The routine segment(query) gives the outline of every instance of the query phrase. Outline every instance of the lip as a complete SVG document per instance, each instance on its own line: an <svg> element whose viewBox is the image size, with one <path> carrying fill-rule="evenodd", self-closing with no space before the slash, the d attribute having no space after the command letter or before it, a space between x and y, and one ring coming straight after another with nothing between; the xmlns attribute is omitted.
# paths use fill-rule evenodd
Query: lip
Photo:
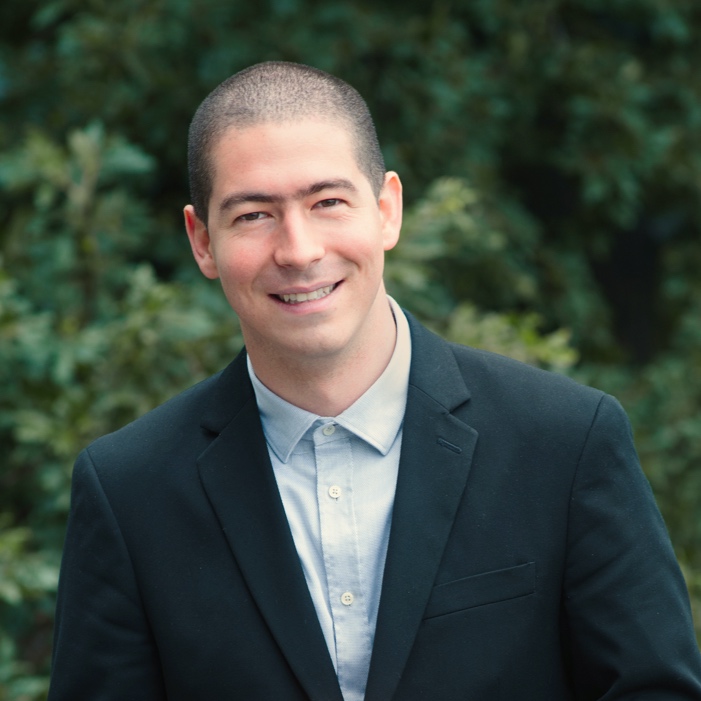
<svg viewBox="0 0 701 701"><path fill-rule="evenodd" d="M341 284L342 280L332 281L317 283L307 286L295 286L287 288L271 293L271 296L278 297L287 294L308 294L327 287L337 286Z"/></svg>
<svg viewBox="0 0 701 701"><path fill-rule="evenodd" d="M304 314L318 312L326 310L333 301L336 292L342 286L343 280L335 282L305 286L298 286L286 288L281 292L268 295L276 304L280 308L288 313L297 314ZM327 294L318 298L294 303L286 302L281 298L282 295L303 294L308 294L326 287L334 288Z"/></svg>

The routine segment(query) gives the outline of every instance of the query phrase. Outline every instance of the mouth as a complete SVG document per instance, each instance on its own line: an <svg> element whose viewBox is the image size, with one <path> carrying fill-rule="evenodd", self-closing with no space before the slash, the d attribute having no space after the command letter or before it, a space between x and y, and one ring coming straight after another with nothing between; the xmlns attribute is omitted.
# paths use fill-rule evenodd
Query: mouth
<svg viewBox="0 0 701 701"><path fill-rule="evenodd" d="M279 300L287 304L298 304L323 298L333 292L340 283L334 283L334 284L319 288L310 292L300 293L279 294L273 295Z"/></svg>

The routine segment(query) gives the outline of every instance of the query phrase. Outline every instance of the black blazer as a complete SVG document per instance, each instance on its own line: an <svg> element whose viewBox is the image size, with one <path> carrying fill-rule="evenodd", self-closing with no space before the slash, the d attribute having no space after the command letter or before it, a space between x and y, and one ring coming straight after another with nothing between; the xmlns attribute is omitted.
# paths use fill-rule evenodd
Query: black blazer
<svg viewBox="0 0 701 701"><path fill-rule="evenodd" d="M701 699L701 659L694 639L686 589L650 490L638 464L627 419L616 401L600 392L495 355L446 343L412 320L412 364L394 509L366 701L462 700L543 701L574 699ZM82 453L75 466L71 513L60 580L50 701L343 700L304 578L273 475L243 352L229 367L119 431L98 440Z"/></svg>

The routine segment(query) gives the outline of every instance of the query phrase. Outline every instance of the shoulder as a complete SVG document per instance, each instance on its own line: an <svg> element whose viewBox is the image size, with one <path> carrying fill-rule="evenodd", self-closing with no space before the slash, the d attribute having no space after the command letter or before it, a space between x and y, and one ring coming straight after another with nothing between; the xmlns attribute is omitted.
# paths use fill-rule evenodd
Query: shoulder
<svg viewBox="0 0 701 701"><path fill-rule="evenodd" d="M558 426L564 430L576 424L582 429L591 424L602 402L618 403L600 390L585 386L564 375L540 369L498 354L446 341L425 328L407 314L412 330L412 362L415 382L421 385L421 389L441 402L440 395L454 394L456 385L464 386L464 396L468 398L460 413L475 421L483 417L485 421L497 420L502 424L526 430L536 424L546 424L555 430Z"/></svg>
<svg viewBox="0 0 701 701"><path fill-rule="evenodd" d="M120 429L96 439L82 452L78 463L91 463L101 481L110 482L117 479L128 482L136 479L140 481L149 480L149 475L174 477L181 471L191 471L198 459L252 391L245 370L245 354L242 354L224 370L194 385Z"/></svg>
<svg viewBox="0 0 701 701"><path fill-rule="evenodd" d="M583 385L571 378L555 372L543 370L495 353L466 347L450 343L452 352L469 388L474 401L483 403L513 418L519 417L533 419L543 416L554 425L581 422L589 426L603 401L618 405L617 401L598 389Z"/></svg>
<svg viewBox="0 0 701 701"><path fill-rule="evenodd" d="M552 399L554 395L560 395L565 399L573 399L598 402L603 394L600 390L583 385L570 377L556 372L545 370L493 352L469 347L454 343L446 342L457 363L461 373L469 383L472 391L480 391L487 388L492 392L501 389L508 392L510 397L524 395L530 400L538 401L546 397Z"/></svg>
<svg viewBox="0 0 701 701"><path fill-rule="evenodd" d="M544 370L496 353L467 346L445 340L425 327L410 314L405 312L412 332L412 366L416 373L426 376L437 369L447 375L456 372L462 377L471 392L507 390L510 398L523 393L533 399L537 399L544 395L561 394L566 397L586 398L597 403L602 397L601 391L585 386L562 374Z"/></svg>
<svg viewBox="0 0 701 701"><path fill-rule="evenodd" d="M119 429L96 440L89 446L92 451L102 451L109 450L110 446L121 444L137 443L141 444L144 439L151 441L155 439L173 438L187 428L199 423L208 401L222 373L220 372L187 389L133 421Z"/></svg>

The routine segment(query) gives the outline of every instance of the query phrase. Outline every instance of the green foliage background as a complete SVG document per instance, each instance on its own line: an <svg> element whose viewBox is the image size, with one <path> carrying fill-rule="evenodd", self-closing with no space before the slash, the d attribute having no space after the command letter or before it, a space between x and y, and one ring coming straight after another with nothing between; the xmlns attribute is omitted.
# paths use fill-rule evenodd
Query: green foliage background
<svg viewBox="0 0 701 701"><path fill-rule="evenodd" d="M387 259L387 283L398 300L445 336L569 374L618 395L631 416L643 466L654 488L691 589L697 624L701 621L701 242L699 238L701 163L701 5L695 0L488 0L373 2L290 0L223 3L218 0L9 0L0 5L0 643L0 701L43 699L46 693L53 609L73 458L89 440L124 423L227 363L241 343L238 327L216 286L198 277L182 229L180 210L187 200L185 142L189 117L210 88L238 69L264 59L310 62L353 83L370 102L389 167L399 171L405 183L408 209L402 243Z"/></svg>

